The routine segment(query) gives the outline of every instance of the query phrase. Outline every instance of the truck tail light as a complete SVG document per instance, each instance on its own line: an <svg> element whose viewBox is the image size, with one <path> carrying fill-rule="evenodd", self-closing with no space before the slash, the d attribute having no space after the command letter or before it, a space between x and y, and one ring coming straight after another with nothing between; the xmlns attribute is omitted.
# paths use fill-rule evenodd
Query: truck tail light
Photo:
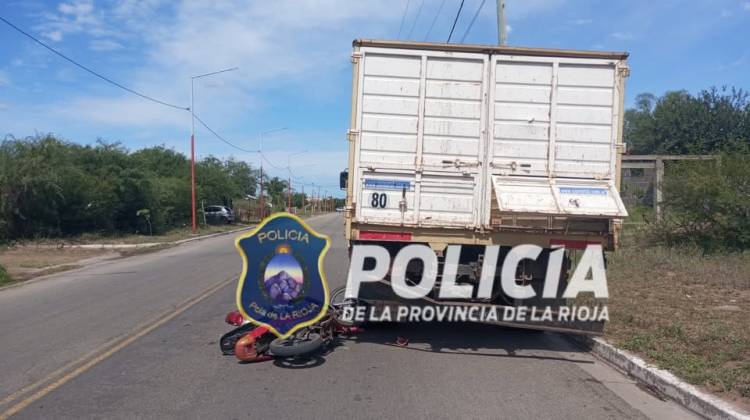
<svg viewBox="0 0 750 420"><path fill-rule="evenodd" d="M389 232L367 231L360 231L359 234L358 239L363 240L370 240L393 241L411 241L412 237L412 234L408 232Z"/></svg>

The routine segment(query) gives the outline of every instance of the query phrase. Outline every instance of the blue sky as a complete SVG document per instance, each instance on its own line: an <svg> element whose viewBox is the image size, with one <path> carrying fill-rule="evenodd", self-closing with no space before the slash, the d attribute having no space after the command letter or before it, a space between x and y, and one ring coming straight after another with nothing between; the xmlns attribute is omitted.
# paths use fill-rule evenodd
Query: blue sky
<svg viewBox="0 0 750 420"><path fill-rule="evenodd" d="M166 101L188 106L190 95L190 76L239 65L239 70L197 82L195 111L216 131L245 149L258 149L258 132L286 126L287 130L267 135L263 152L280 168L290 162L295 175L310 187L313 182L336 194L337 173L346 166L346 134L349 116L351 67L350 60L352 38L397 38L407 0L358 1L350 0L208 1L128 0L69 0L63 1L5 0L0 8L1 15L72 57L123 84ZM683 88L693 92L716 84L750 88L750 0L703 0L683 1L507 0L509 45L630 51L631 74L627 84L627 103L641 92L661 93ZM76 68L0 23L0 135L12 134L18 137L50 132L75 142L92 143L98 138L120 142L130 149L162 144L182 152L189 151L190 114L153 104L106 84ZM460 0L411 0L400 38L423 40L442 3L428 41L445 41ZM473 28L466 34L465 43L496 43L495 0L486 0ZM197 128L197 155L233 156L258 164L258 154L239 152L213 138L207 131ZM460 41L482 0L466 0L453 38ZM269 168L270 174L286 176L284 169ZM289 158L289 154L305 150L309 152Z"/></svg>

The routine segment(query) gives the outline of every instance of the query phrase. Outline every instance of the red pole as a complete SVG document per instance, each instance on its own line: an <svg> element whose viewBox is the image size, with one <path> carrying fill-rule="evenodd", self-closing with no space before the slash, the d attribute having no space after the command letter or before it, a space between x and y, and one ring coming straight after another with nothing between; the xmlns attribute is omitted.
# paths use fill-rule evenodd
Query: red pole
<svg viewBox="0 0 750 420"><path fill-rule="evenodd" d="M196 209L196 198L195 175L195 146L194 137L195 136L191 135L191 184L192 220L192 232L195 233L197 232Z"/></svg>
<svg viewBox="0 0 750 420"><path fill-rule="evenodd" d="M260 208L261 206L260 213L260 219L262 220L264 216L265 210L264 212L265 208L263 185L263 168L261 163L260 170Z"/></svg>

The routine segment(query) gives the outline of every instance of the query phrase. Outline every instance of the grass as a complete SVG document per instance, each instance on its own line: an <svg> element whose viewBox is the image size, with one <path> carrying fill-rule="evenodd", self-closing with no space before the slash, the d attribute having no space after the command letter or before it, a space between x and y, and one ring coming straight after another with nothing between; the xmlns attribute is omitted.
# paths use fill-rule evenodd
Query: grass
<svg viewBox="0 0 750 420"><path fill-rule="evenodd" d="M714 255L704 255L696 249L678 249L653 246L641 247L637 236L626 236L623 247L609 257L608 273L610 322L606 325L605 336L616 345L644 356L648 360L693 384L701 386L725 398L745 405L750 403L750 299L750 252Z"/></svg>

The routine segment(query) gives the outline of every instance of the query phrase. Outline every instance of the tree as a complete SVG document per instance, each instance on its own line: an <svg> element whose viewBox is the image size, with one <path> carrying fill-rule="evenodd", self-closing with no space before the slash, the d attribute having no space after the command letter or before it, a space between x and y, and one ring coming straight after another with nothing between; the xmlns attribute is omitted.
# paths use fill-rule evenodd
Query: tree
<svg viewBox="0 0 750 420"><path fill-rule="evenodd" d="M638 154L709 154L723 152L745 152L750 150L750 102L748 93L741 89L713 88L701 91L696 97L685 91L674 91L665 93L660 99L648 93L636 96L635 107L625 112L624 139L629 146L631 153Z"/></svg>
<svg viewBox="0 0 750 420"><path fill-rule="evenodd" d="M152 229L154 233L188 223L191 214L190 166L186 156L163 146L152 147L130 152L118 143L108 143L99 139L94 145L81 145L62 140L52 135L46 135L19 139L9 136L0 143L0 241L24 237L74 235L84 232L127 233ZM196 164L198 199L208 203L230 205L233 199L242 198L256 187L254 171L247 163L231 159L225 161L209 156Z"/></svg>
<svg viewBox="0 0 750 420"><path fill-rule="evenodd" d="M285 192L288 186L286 180L281 179L277 177L273 177L264 182L265 189L267 193L271 200L272 205L277 209L283 209L286 205L286 196Z"/></svg>

